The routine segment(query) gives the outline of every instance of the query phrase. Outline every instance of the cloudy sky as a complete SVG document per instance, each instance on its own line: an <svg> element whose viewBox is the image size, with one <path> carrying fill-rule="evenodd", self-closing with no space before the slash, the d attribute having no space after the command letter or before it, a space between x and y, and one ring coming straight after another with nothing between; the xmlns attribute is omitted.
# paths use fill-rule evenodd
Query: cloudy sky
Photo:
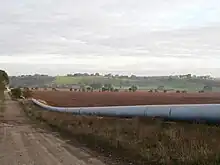
<svg viewBox="0 0 220 165"><path fill-rule="evenodd" d="M220 0L111 0L23 0L1 0L0 13L0 69L5 69L10 75L40 73L44 73L53 75L77 72L91 72L146 75L160 75L190 73L202 75L207 74L220 77Z"/></svg>

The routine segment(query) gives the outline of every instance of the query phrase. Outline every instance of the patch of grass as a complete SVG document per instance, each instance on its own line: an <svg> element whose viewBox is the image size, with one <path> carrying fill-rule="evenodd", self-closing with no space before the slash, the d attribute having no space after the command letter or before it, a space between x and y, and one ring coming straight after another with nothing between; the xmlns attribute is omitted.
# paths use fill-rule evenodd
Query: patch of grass
<svg viewBox="0 0 220 165"><path fill-rule="evenodd" d="M4 101L0 101L0 113L3 113L5 110L5 105Z"/></svg>
<svg viewBox="0 0 220 165"><path fill-rule="evenodd" d="M64 113L52 112L45 111L31 104L29 104L26 109L27 114L34 119L45 121L51 126L69 132L76 139L80 142L85 144L89 147L98 151L99 152L112 157L123 162L137 164L135 165L143 164L180 165L178 164L191 165L220 164L220 127L201 124L178 123L164 122L158 119L138 118L129 119L88 116L76 116Z"/></svg>
<svg viewBox="0 0 220 165"><path fill-rule="evenodd" d="M5 101L4 92L1 92L0 90L0 113L3 113L5 110Z"/></svg>

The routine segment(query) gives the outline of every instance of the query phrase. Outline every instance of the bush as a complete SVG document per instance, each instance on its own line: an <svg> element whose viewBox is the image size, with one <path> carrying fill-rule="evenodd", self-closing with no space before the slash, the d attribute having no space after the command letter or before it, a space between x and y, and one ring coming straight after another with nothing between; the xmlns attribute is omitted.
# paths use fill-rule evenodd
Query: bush
<svg viewBox="0 0 220 165"><path fill-rule="evenodd" d="M109 88L103 87L102 88L102 92L109 91Z"/></svg>
<svg viewBox="0 0 220 165"><path fill-rule="evenodd" d="M203 89L203 91L212 91L212 86L205 85Z"/></svg>
<svg viewBox="0 0 220 165"><path fill-rule="evenodd" d="M113 86L112 88L111 86L110 91L113 92L114 90Z"/></svg>
<svg viewBox="0 0 220 165"><path fill-rule="evenodd" d="M13 98L17 98L15 99L21 98L22 92L20 88L14 88L12 89L11 90L11 94Z"/></svg>
<svg viewBox="0 0 220 165"><path fill-rule="evenodd" d="M52 91L57 91L57 89L56 88L52 88Z"/></svg>
<svg viewBox="0 0 220 165"><path fill-rule="evenodd" d="M22 93L25 98L29 98L32 97L32 92L27 88L26 87Z"/></svg>
<svg viewBox="0 0 220 165"><path fill-rule="evenodd" d="M138 88L136 87L138 86L132 85L130 89L129 87L129 92L131 88L131 91L135 92L135 90L136 92Z"/></svg>
<svg viewBox="0 0 220 165"><path fill-rule="evenodd" d="M163 86L159 86L158 85L157 90L164 90L165 87Z"/></svg>

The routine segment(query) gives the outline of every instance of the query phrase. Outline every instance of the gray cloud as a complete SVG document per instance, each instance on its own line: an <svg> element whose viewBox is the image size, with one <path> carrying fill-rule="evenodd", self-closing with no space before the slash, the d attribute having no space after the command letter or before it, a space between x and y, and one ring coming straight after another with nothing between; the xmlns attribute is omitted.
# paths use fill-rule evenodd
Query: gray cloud
<svg viewBox="0 0 220 165"><path fill-rule="evenodd" d="M145 58L160 57L162 62L166 58L190 59L196 61L198 59L208 60L209 58L213 61L220 58L220 21L218 21L218 14L220 14L220 2L217 0L211 0L208 2L204 0L183 1L179 0L156 0L152 1L140 0L136 1L132 0L96 0L92 1L86 0L79 1L73 0L38 0L40 1L29 0L19 1L9 0L1 2L0 11L0 63L2 68L1 57L6 56L16 56L20 55L27 56L34 56L32 55L45 56L55 54L62 57L83 58L89 57L94 59L101 56L128 56ZM137 73L137 64L133 63L129 68L117 69L121 72L132 69ZM80 66L74 65L78 67L61 67L65 73L69 70L80 70ZM87 71L95 66L87 64ZM162 69L157 70L153 73L163 73ZM3 66L10 69L9 62ZM216 74L217 72L211 69L209 73ZM172 71L166 68L166 74ZM142 71L146 70L151 69L142 67ZM47 68L51 74L54 70ZM158 68L156 61L154 68ZM211 64L205 68L212 68ZM184 69L188 71L190 71L189 67ZM200 69L203 74L205 69ZM104 70L108 70L108 64ZM21 73L26 69L20 69ZM196 71L192 67L191 71ZM36 65L41 68L40 64ZM124 62L126 64L126 57Z"/></svg>

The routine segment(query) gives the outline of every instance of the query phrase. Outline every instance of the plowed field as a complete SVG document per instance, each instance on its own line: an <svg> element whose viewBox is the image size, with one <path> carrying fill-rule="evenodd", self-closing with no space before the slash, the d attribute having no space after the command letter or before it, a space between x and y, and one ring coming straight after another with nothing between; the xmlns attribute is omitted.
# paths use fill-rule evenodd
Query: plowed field
<svg viewBox="0 0 220 165"><path fill-rule="evenodd" d="M151 105L156 104L154 105L167 104L203 104L220 103L220 93L151 93L139 91L137 92L81 92L59 91L33 91L33 97L37 99L45 100L48 104L54 106L73 107L77 107L82 106L80 107L93 106L112 106L121 105L119 106L128 105Z"/></svg>

